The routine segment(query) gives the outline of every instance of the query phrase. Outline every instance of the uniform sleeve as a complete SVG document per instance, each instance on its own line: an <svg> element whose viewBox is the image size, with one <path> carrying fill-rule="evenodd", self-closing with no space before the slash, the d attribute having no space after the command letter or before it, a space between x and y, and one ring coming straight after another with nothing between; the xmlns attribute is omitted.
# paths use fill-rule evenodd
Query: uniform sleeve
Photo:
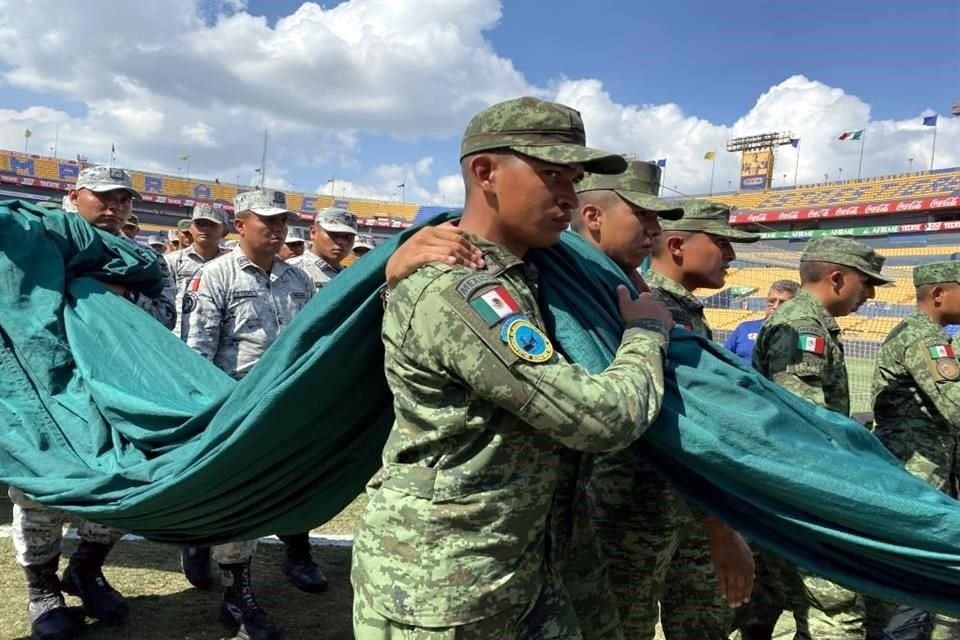
<svg viewBox="0 0 960 640"><path fill-rule="evenodd" d="M201 268L186 287L181 312L181 338L192 348L205 358L213 362L219 346L222 321L226 311L226 289L220 279L204 274Z"/></svg>
<svg viewBox="0 0 960 640"><path fill-rule="evenodd" d="M473 394L517 416L532 427L568 447L579 451L600 452L623 448L641 436L658 415L663 399L663 355L666 343L665 331L660 325L626 330L614 361L603 373L592 375L580 366L572 364L555 352L544 362L532 362L519 355L503 337L505 321L490 324L451 288L440 295L425 295L413 310L403 341L403 352L433 364L451 378L462 382Z"/></svg>
<svg viewBox="0 0 960 640"><path fill-rule="evenodd" d="M916 342L908 348L904 356L904 365L923 394L946 421L955 426L960 426L960 367L950 345L937 337L930 337Z"/></svg>
<svg viewBox="0 0 960 640"><path fill-rule="evenodd" d="M790 323L764 327L761 334L762 348L759 340L754 352L754 366L773 382L810 402L825 408L826 404L823 386L823 378L827 363L824 349L820 349L821 353L817 353L817 346L805 351L800 348L801 337L825 342L828 336L820 327L794 327Z"/></svg>
<svg viewBox="0 0 960 640"><path fill-rule="evenodd" d="M166 260L158 260L164 281L164 289L157 295L152 297L135 291L133 303L147 312L167 328L172 330L176 323L176 285Z"/></svg>

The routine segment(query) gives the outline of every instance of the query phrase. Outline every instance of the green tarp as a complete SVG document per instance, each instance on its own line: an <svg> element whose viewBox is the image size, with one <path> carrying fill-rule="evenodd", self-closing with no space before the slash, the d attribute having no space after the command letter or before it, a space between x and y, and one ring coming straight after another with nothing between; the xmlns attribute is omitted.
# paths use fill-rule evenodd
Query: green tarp
<svg viewBox="0 0 960 640"><path fill-rule="evenodd" d="M148 289L159 285L158 273L148 268L149 254L124 240L99 233L78 219L12 201L0 204L0 478L42 502L161 541L201 543L309 528L330 518L353 499L379 463L379 452L392 419L389 393L383 377L378 289L395 239L366 256L321 291L245 379L235 384L136 307L105 291L96 278ZM960 614L960 510L957 503L910 476L868 432L851 420L812 406L762 379L721 348L677 328L671 341L664 410L640 445L657 448L665 470L686 493L754 539L823 575L873 594ZM529 254L542 272L540 296L557 345L570 358L593 371L605 368L618 344L621 326L612 291L625 278L610 261L570 233L559 246Z"/></svg>

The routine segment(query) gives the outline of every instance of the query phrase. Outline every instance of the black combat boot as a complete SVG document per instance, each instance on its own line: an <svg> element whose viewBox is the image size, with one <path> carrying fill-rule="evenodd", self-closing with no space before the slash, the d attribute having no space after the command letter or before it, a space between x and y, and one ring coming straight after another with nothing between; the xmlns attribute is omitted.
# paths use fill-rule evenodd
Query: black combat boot
<svg viewBox="0 0 960 640"><path fill-rule="evenodd" d="M283 637L283 631L273 623L257 601L253 589L250 570L250 559L243 563L233 564L220 564L224 588L221 610L222 622L236 631L236 640L277 640Z"/></svg>
<svg viewBox="0 0 960 640"><path fill-rule="evenodd" d="M282 535L278 536L286 545L286 555L283 566L283 570L290 583L304 592L313 593L325 592L328 588L328 581L312 558L308 532L303 534Z"/></svg>
<svg viewBox="0 0 960 640"><path fill-rule="evenodd" d="M775 630L776 622L768 624L764 623L746 624L739 628L741 640L771 640Z"/></svg>
<svg viewBox="0 0 960 640"><path fill-rule="evenodd" d="M63 591L81 598L86 614L108 624L118 624L126 618L129 612L128 604L121 594L108 583L102 572L103 563L113 545L98 543L81 540L76 551L71 557L69 564L63 575L61 584Z"/></svg>
<svg viewBox="0 0 960 640"><path fill-rule="evenodd" d="M210 547L186 547L181 550L181 557L180 561L182 572L190 584L196 588L203 590L211 589L212 579L210 565Z"/></svg>
<svg viewBox="0 0 960 640"><path fill-rule="evenodd" d="M46 563L38 565L28 565L24 567L27 580L29 601L28 606L28 615L31 625L33 640L76 640L83 625L83 614L78 609L67 607L61 592L59 579L56 574L60 556L58 555Z"/></svg>

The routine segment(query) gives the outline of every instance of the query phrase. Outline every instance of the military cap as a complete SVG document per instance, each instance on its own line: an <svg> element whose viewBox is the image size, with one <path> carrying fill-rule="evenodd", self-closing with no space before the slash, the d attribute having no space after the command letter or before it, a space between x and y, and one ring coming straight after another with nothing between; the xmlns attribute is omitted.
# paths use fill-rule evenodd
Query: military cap
<svg viewBox="0 0 960 640"><path fill-rule="evenodd" d="M147 244L154 246L166 246L167 242L162 236L158 235L152 235L147 238Z"/></svg>
<svg viewBox="0 0 960 640"><path fill-rule="evenodd" d="M683 215L683 209L674 204L657 197L660 183L661 170L655 164L641 161L631 161L623 173L611 175L607 174L587 174L577 186L577 193L583 193L592 191L611 190L634 207L644 210L657 213L658 217L668 220L679 220Z"/></svg>
<svg viewBox="0 0 960 640"><path fill-rule="evenodd" d="M460 159L478 152L506 149L547 162L557 164L582 164L585 170L592 173L613 174L624 172L627 161L620 155L587 147L584 127L580 113L570 107L529 97L523 97L493 105L473 117L467 127L462 141Z"/></svg>
<svg viewBox="0 0 960 640"><path fill-rule="evenodd" d="M813 261L826 262L847 266L853 268L867 276L870 283L876 285L891 284L892 280L880 274L885 259L869 246L853 239L834 236L822 236L809 241L800 259L800 263Z"/></svg>
<svg viewBox="0 0 960 640"><path fill-rule="evenodd" d="M302 243L306 241L304 234L304 229L300 227L289 226L285 240L285 244L294 243Z"/></svg>
<svg viewBox="0 0 960 640"><path fill-rule="evenodd" d="M268 216L286 215L293 218L299 217L296 213L288 209L284 192L268 189L259 189L236 194L234 201L234 208L237 215L245 211L251 211L257 215Z"/></svg>
<svg viewBox="0 0 960 640"><path fill-rule="evenodd" d="M315 224L330 233L351 233L355 235L358 234L356 218L353 214L344 209L335 207L330 207L319 210L316 215Z"/></svg>
<svg viewBox="0 0 960 640"><path fill-rule="evenodd" d="M191 221L198 220L208 220L226 226L226 220L222 209L211 204L207 203L197 203L194 207L191 216ZM190 223L187 221L187 228L189 228Z"/></svg>
<svg viewBox="0 0 960 640"><path fill-rule="evenodd" d="M179 220L177 224L177 229L183 232L189 232L191 225L191 219L185 219L183 220Z"/></svg>
<svg viewBox="0 0 960 640"><path fill-rule="evenodd" d="M701 232L716 236L725 238L732 242L745 243L751 243L759 240L761 235L735 229L729 224L730 208L725 204L697 199L675 201L676 205L681 206L683 210L683 217L678 220L666 220L660 224L664 231L678 231Z"/></svg>
<svg viewBox="0 0 960 640"><path fill-rule="evenodd" d="M61 208L64 212L73 213L78 213L78 210L74 203L70 199L69 194L63 196Z"/></svg>
<svg viewBox="0 0 960 640"><path fill-rule="evenodd" d="M138 217L134 214L130 214L127 220L122 227L130 227L139 228L139 221Z"/></svg>
<svg viewBox="0 0 960 640"><path fill-rule="evenodd" d="M128 191L133 198L141 199L140 194L132 187L132 179L129 173L122 169L103 166L88 167L79 173L75 186L77 190L85 188L94 192L101 193L121 189Z"/></svg>
<svg viewBox="0 0 960 640"><path fill-rule="evenodd" d="M913 272L913 284L918 287L925 285L955 282L960 283L960 261L943 261L917 266Z"/></svg>
<svg viewBox="0 0 960 640"><path fill-rule="evenodd" d="M376 244L374 239L372 235L360 234L358 236L354 246L354 252L358 249L362 249L371 250L375 248Z"/></svg>

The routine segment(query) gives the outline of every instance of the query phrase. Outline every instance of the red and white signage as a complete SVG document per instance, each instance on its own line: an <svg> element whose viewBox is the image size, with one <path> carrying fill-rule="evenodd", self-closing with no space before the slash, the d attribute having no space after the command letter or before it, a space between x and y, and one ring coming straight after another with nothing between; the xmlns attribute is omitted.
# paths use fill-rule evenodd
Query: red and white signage
<svg viewBox="0 0 960 640"><path fill-rule="evenodd" d="M781 211L753 212L740 210L730 217L730 222L736 224L760 222L775 222L818 219L830 219L913 212L918 211L956 208L960 207L960 197L953 196L944 198L929 198L857 205L811 209L802 209Z"/></svg>

